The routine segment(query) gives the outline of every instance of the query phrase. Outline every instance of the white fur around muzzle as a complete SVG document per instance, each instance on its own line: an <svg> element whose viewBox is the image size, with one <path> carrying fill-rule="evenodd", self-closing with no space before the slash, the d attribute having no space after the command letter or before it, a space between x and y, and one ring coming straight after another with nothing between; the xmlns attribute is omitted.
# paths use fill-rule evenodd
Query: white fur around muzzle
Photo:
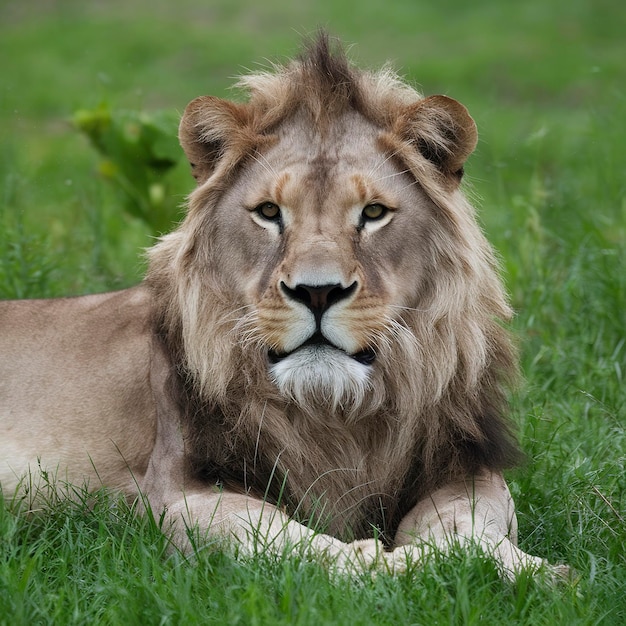
<svg viewBox="0 0 626 626"><path fill-rule="evenodd" d="M281 394L304 406L309 405L312 399L329 405L334 409L348 405L353 406L361 403L369 386L370 367L355 360L342 351L326 345L306 346L294 352L271 366L270 373Z"/></svg>

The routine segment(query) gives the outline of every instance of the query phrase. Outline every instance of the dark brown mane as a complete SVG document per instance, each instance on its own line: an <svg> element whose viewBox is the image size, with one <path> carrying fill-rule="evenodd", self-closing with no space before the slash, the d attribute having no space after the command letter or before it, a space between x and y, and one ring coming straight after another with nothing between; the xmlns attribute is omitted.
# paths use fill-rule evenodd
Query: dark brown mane
<svg viewBox="0 0 626 626"><path fill-rule="evenodd" d="M305 519L313 517L320 502L325 502L332 532L339 537L367 536L373 525L392 537L401 518L417 500L452 478L475 473L481 467L497 470L510 466L520 457L505 416L507 408L506 386L516 369L516 353L499 321L511 316L491 249L476 224L472 208L458 191L458 167L475 147L475 125L462 105L442 96L427 100L386 68L378 72L359 72L322 34L297 61L242 78L239 84L250 94L248 102L237 104L208 97L192 102L181 124L181 140L191 162L203 168L197 190L190 196L189 213L184 223L151 250L148 279L161 313L160 327L174 367L173 381L186 433L186 450L192 474L284 503L290 513ZM215 258L216 230L213 212L239 165L251 155L262 155L262 140L278 141L280 125L292 119L307 125L331 123L348 111L356 111L380 129L380 142L389 154L401 155L403 164L436 206L437 242L421 280L425 288L420 308L402 311L400 323L407 332L391 338L378 356L378 369L364 400L351 414L330 408L322 402L303 408L281 396L267 374L267 348L246 341L236 323L245 302L235 300L220 276L221 259Z"/></svg>
<svg viewBox="0 0 626 626"><path fill-rule="evenodd" d="M238 85L250 94L249 104L254 113L256 128L262 130L269 128L291 116L297 111L306 111L315 124L325 125L348 111L356 111L382 127L390 125L399 115L401 107L420 98L419 94L402 82L393 72L385 70L371 74L357 69L352 65L339 45L333 45L333 41L326 33L320 32L315 40L310 41L300 56L284 67L276 66L273 73L263 72L242 77Z"/></svg>
<svg viewBox="0 0 626 626"><path fill-rule="evenodd" d="M346 110L352 109L360 112L362 99L358 82L355 73L341 48L332 49L329 36L322 32L316 40L310 43L305 53L300 58L300 85L296 88L301 106L307 107L317 121L325 117L332 118Z"/></svg>

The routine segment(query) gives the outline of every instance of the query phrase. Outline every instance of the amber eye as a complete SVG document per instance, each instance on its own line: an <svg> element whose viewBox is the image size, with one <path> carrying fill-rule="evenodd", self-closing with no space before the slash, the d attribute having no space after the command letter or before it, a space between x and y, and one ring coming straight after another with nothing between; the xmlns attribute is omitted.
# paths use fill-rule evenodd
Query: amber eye
<svg viewBox="0 0 626 626"><path fill-rule="evenodd" d="M255 210L261 217L269 221L276 221L280 220L281 216L281 212L279 207L275 204L271 202L264 202L256 207Z"/></svg>
<svg viewBox="0 0 626 626"><path fill-rule="evenodd" d="M388 211L387 207L381 204L377 203L366 205L362 212L362 219L365 221L374 221L382 219L386 215Z"/></svg>

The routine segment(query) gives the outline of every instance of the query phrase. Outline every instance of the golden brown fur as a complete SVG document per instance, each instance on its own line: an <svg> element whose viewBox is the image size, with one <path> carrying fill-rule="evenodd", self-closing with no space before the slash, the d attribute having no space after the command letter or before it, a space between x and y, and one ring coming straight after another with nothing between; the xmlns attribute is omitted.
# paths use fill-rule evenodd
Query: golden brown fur
<svg viewBox="0 0 626 626"><path fill-rule="evenodd" d="M97 479L133 495L132 482L108 460L123 440L143 440L139 457L126 445L122 456L155 512L166 508L179 546L185 544L181 520L211 534L228 532L246 545L245 524L259 524L273 539L282 531L289 541L306 537L314 548L348 560L356 555L371 563L379 559L374 527L390 548L433 536L439 546L453 529L460 537L479 536L508 570L539 562L515 549L515 520L509 494L498 473L518 458L506 420L505 386L515 376L515 355L501 322L511 316L493 255L460 188L464 162L476 145L476 126L463 106L446 96L423 97L389 71L359 72L322 35L300 60L240 80L249 100L239 104L210 97L197 98L188 107L180 125L180 139L198 182L182 224L149 251L149 272L143 286L102 301L97 324L69 328L79 339L49 348L61 361L72 358L72 345L92 345L95 356L124 329L139 326L133 335L137 347L123 359L115 355L101 367L137 390L114 413L84 397L85 384L74 371L67 385L62 367L37 374L37 363L23 363L27 380L47 379L58 387L36 418L42 426L63 393L77 412L61 419L74 432L75 459L55 452L54 438L44 436L25 447L18 435L24 422L10 416L3 422L13 436L0 450L7 460L0 476L5 491L37 460L62 468L70 480ZM24 341L40 324L59 325L72 301L61 304L4 304L0 313L11 333ZM16 404L24 376L7 375L5 406ZM329 533L315 536L288 518L315 524ZM16 305L33 312L33 321L22 327ZM483 508L485 516L477 530L467 521ZM104 382L105 393L117 394L111 382Z"/></svg>

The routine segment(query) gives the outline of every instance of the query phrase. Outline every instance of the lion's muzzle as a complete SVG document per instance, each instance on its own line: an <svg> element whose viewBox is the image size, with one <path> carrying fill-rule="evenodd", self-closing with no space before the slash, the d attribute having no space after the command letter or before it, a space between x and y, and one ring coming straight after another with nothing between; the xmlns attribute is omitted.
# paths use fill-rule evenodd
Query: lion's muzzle
<svg viewBox="0 0 626 626"><path fill-rule="evenodd" d="M354 342L348 329L341 320L359 290L359 281L311 284L312 281L299 281L290 286L282 279L278 285L285 302L300 319L300 331L292 337L298 340L288 343L282 351L272 350L268 352L271 376L283 395L304 406L308 403L323 403L335 407L356 406L362 401L369 387L371 367L376 357L375 351L370 347L350 349Z"/></svg>
<svg viewBox="0 0 626 626"><path fill-rule="evenodd" d="M272 350L269 355L270 361L274 364L296 351L308 346L326 346L343 352L363 365L371 365L376 357L375 351L369 347L353 353L338 345L324 333L323 316L330 308L339 303L344 303L356 293L358 286L357 280L346 286L339 283L331 283L320 285L314 285L299 283L290 288L284 281L280 281L280 288L283 294L289 301L304 305L313 315L315 323L315 331L309 338L294 349L281 353Z"/></svg>

